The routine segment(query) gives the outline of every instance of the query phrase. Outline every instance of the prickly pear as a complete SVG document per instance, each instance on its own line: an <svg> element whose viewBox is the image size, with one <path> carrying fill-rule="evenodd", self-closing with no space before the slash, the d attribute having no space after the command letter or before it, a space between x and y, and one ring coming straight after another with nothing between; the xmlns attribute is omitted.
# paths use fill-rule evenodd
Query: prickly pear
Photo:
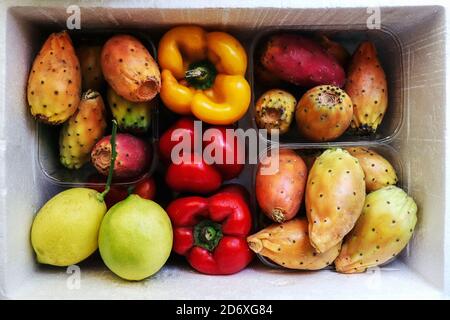
<svg viewBox="0 0 450 320"><path fill-rule="evenodd" d="M398 180L396 172L392 165L383 157L374 151L366 148L360 147L354 147L345 149L354 157L358 159L363 170L365 174L366 192L371 192L379 189L386 186L391 185L395 185Z"/></svg>
<svg viewBox="0 0 450 320"><path fill-rule="evenodd" d="M281 224L274 224L247 238L248 245L254 252L268 258L279 265L287 268L303 270L316 270L324 268L332 263L339 254L341 243L336 244L324 253L317 253L315 249L311 246L308 234L308 223L306 219L299 219L297 218Z"/></svg>
<svg viewBox="0 0 450 320"><path fill-rule="evenodd" d="M307 175L307 170L303 159L292 150L288 149L280 149L278 157L271 155L259 164L256 176L256 184L255 191L257 200L262 212L274 221L280 223L293 218L297 213L300 207L303 197ZM273 166L275 161L278 166L278 171L274 174L270 174L264 173L264 170Z"/></svg>
<svg viewBox="0 0 450 320"><path fill-rule="evenodd" d="M135 133L144 133L148 131L151 123L151 113L152 109L156 104L156 99L146 102L137 103L126 100L118 95L112 88L108 88L107 96L107 100L111 110L113 117L117 120L119 128L124 131Z"/></svg>
<svg viewBox="0 0 450 320"><path fill-rule="evenodd" d="M263 51L261 58L261 62L266 69L281 79L300 86L310 87L327 84L342 87L345 81L345 73L343 69L332 55L325 51L319 44L312 40L303 36L294 34L277 34L270 37Z"/></svg>
<svg viewBox="0 0 450 320"><path fill-rule="evenodd" d="M344 237L353 227L361 213L364 204L365 194L365 188L364 173L357 159L353 157L346 151L339 148L326 150L320 157L319 155L309 173L306 189L306 211L309 222L309 232L311 243L318 252L325 252L341 241Z"/></svg>
<svg viewBox="0 0 450 320"><path fill-rule="evenodd" d="M29 76L27 88L27 97L31 112L36 119L45 123L55 125L65 122L68 118L74 114L80 101L81 89L81 74L78 60L70 38L67 32L63 31L64 32L54 33L49 36L34 61Z"/></svg>
<svg viewBox="0 0 450 320"><path fill-rule="evenodd" d="M142 140L129 134L119 133L116 138L116 143L117 159L116 157L113 176L117 178L134 178L144 173L145 170L149 168L151 160L151 151L148 145ZM91 153L91 161L98 172L106 176L109 170L112 154L112 147L110 142L111 136L106 136L96 143Z"/></svg>
<svg viewBox="0 0 450 320"><path fill-rule="evenodd" d="M377 57L375 46L370 42L363 42L358 48L352 58L349 69L347 82L344 90L348 93L352 100L354 109L351 127L361 134L369 134L374 133L381 122L385 113L387 107L388 101L387 85L385 73Z"/></svg>
<svg viewBox="0 0 450 320"><path fill-rule="evenodd" d="M70 169L78 169L90 160L90 154L95 144L103 135L106 127L105 114L105 109L103 101L99 93L95 91L90 90L83 94L82 99L76 112L64 125L60 132L59 144L60 150L60 160L63 165Z"/></svg>
<svg viewBox="0 0 450 320"><path fill-rule="evenodd" d="M116 35L109 39L102 48L101 57L101 64L103 73L106 80L115 92L127 100L134 102L144 102L152 100L159 92L161 87L161 76L158 66L153 58L148 51L138 39L129 35Z"/></svg>
<svg viewBox="0 0 450 320"><path fill-rule="evenodd" d="M344 68L346 67L351 57L348 51L340 44L330 39L325 35L324 36L323 34L318 36L319 44L330 54L338 61L340 65Z"/></svg>
<svg viewBox="0 0 450 320"><path fill-rule="evenodd" d="M313 88L306 92L299 101L296 110L296 119L299 130L303 136L314 141L328 141L336 139L346 131L350 124L353 113L353 106L350 97L341 89L337 87L324 85Z"/></svg>
<svg viewBox="0 0 450 320"><path fill-rule="evenodd" d="M297 101L296 101L295 97L288 92L280 89L273 89L266 92L260 97L256 103L256 114L255 119L259 128L264 128L268 130L270 134L273 129L278 129L280 134L286 133L288 130L293 118Z"/></svg>
<svg viewBox="0 0 450 320"><path fill-rule="evenodd" d="M82 75L82 87L85 91L90 89L98 91L102 89L104 82L104 78L102 73L100 59L101 52L102 46L95 46L81 45L76 51L80 64Z"/></svg>
<svg viewBox="0 0 450 320"><path fill-rule="evenodd" d="M353 273L364 272L367 268L379 265L386 262L400 253L410 240L417 221L417 206L413 199L406 194L402 189L394 186L389 186L380 189L369 194L366 198L363 211L354 228L347 236L343 244L341 252L335 262L336 270L343 273Z"/></svg>

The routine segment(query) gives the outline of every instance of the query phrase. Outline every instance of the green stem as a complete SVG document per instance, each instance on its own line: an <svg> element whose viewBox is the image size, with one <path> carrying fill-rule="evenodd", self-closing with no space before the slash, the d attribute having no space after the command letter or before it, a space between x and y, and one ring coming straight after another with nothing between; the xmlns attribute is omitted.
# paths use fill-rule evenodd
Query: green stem
<svg viewBox="0 0 450 320"><path fill-rule="evenodd" d="M117 155L116 146L117 123L117 122L118 121L114 120L113 121L112 132L110 141L111 147L111 158L109 170L106 184L105 189L103 192L98 195L98 197L100 201L104 201L104 199L107 194L110 190L111 185L112 181L115 163Z"/></svg>

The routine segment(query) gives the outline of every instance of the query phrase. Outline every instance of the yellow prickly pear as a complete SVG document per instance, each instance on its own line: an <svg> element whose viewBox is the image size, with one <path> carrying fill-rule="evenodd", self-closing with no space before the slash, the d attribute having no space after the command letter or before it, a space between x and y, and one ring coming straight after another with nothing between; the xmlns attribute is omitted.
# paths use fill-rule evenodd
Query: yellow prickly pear
<svg viewBox="0 0 450 320"><path fill-rule="evenodd" d="M306 201L306 211L309 222L309 233L311 244L319 252L325 252L340 242L344 237L353 227L361 213L364 204L365 194L365 188L364 173L357 159L351 156L347 151L338 148L336 149L329 149L322 153L315 161L309 173L306 189L305 199Z"/></svg>
<svg viewBox="0 0 450 320"><path fill-rule="evenodd" d="M78 56L82 72L82 87L84 91L89 90L89 89L98 91L101 90L104 83L104 79L101 68L100 59L101 52L102 46L93 46L83 45L78 48L76 52Z"/></svg>
<svg viewBox="0 0 450 320"><path fill-rule="evenodd" d="M394 186L389 186L380 189L369 194L366 199L363 211L353 230L347 236L342 247L341 252L335 262L336 270L343 273L353 273L364 272L367 268L379 265L389 260L397 255L408 243L412 235L417 219L417 206L413 199L406 194L402 189Z"/></svg>
<svg viewBox="0 0 450 320"><path fill-rule="evenodd" d="M352 156L358 159L363 170L365 174L366 192L371 192L379 189L386 186L391 185L395 185L398 180L396 172L392 165L383 157L374 151L361 147L352 147L346 149Z"/></svg>
<svg viewBox="0 0 450 320"><path fill-rule="evenodd" d="M95 144L103 135L106 127L105 114L105 109L103 101L99 93L94 91L88 90L83 96L76 113L65 123L60 132L60 138L59 142L60 150L60 160L63 165L70 169L78 169L90 160L90 154Z"/></svg>
<svg viewBox="0 0 450 320"><path fill-rule="evenodd" d="M274 224L246 238L250 248L255 252L270 259L274 262L284 267L293 269L306 270L316 270L324 268L332 263L338 255L341 244L340 242L332 247L324 253L317 253L310 243L308 235L308 223L306 219L294 219L282 224Z"/></svg>
<svg viewBox="0 0 450 320"><path fill-rule="evenodd" d="M68 118L74 114L80 101L81 87L81 74L78 60L70 38L67 32L63 32L51 34L46 41L35 59L29 76L27 88L27 97L32 115L38 120L46 123L55 125L65 122Z"/></svg>

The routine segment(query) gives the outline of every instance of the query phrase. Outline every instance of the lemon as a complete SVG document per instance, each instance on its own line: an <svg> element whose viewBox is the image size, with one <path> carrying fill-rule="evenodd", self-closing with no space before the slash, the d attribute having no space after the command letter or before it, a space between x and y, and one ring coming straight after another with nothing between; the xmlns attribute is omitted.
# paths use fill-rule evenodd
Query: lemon
<svg viewBox="0 0 450 320"><path fill-rule="evenodd" d="M107 209L105 203L98 199L98 192L92 189L84 188L72 188L64 191L58 194L48 201L39 211L34 219L31 231L31 241L33 249L36 253L38 262L56 266L66 266L75 264L85 259L93 253L98 247L98 232L102 219L105 214Z"/></svg>
<svg viewBox="0 0 450 320"><path fill-rule="evenodd" d="M99 249L102 259L110 270L120 277L127 280L141 280L150 276L157 272L166 262L171 252L173 237L171 222L166 212L156 203L150 200L143 199L137 195L130 195L129 197L115 205L107 212L102 222L99 233Z"/></svg>

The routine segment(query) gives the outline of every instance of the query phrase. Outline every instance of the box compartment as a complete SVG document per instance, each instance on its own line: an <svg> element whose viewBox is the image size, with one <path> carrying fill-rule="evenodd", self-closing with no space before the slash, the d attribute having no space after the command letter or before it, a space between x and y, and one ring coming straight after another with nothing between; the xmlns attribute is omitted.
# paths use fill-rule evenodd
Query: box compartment
<svg viewBox="0 0 450 320"><path fill-rule="evenodd" d="M401 60L406 74L401 87L406 112L403 125L392 141L403 165L404 185L419 204L419 218L414 239L409 246L409 250L393 263L372 273L344 275L328 270L301 273L275 270L264 266L256 261L246 270L233 276L204 276L193 271L180 259L174 259L153 277L138 283L124 281L114 276L97 258L81 263L81 287L70 290L71 275L66 269L41 266L36 263L29 241L29 230L35 213L50 197L61 190L41 174L37 156L36 122L30 117L24 93L29 69L35 54L50 31L64 29L66 25L68 3L63 3L41 6L30 0L24 0L19 7L11 0L0 3L0 43L6 44L0 55L0 296L8 298L124 299L128 298L157 299L219 299L223 298L282 299L420 298L424 299L448 297L450 286L450 235L448 231L450 220L446 199L447 191L446 149L448 141L446 126L446 45L448 41L445 8L437 6L393 7L394 2L386 2L380 9L383 27L389 30L398 38L403 50ZM258 7L258 2L248 6L238 3L236 9L209 2L206 9L199 5L187 9L181 0L169 4L153 3L151 9L142 3L122 1L112 4L96 1L81 5L82 28L93 30L97 28L134 29L146 32L156 41L163 31L177 24L197 23L210 28L217 28L233 32L245 45L249 54L256 33L270 27L309 29L325 25L346 25L349 30L365 24L369 16L365 3L353 8L332 8L302 7L298 4L275 3L269 7ZM252 184L252 165L247 165L245 171L240 177L250 191ZM247 115L239 124L243 129L253 127L251 114Z"/></svg>

